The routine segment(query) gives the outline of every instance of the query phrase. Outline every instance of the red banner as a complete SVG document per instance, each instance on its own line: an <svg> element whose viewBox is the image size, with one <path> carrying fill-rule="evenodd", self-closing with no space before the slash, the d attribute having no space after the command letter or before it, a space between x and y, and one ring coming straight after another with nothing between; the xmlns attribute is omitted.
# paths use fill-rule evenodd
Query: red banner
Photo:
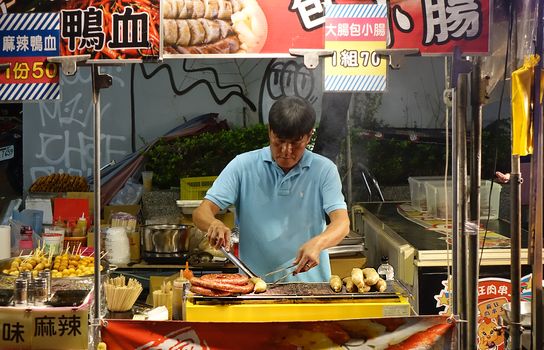
<svg viewBox="0 0 544 350"><path fill-rule="evenodd" d="M202 1L163 0L161 9L160 0L55 0L37 3L21 1L11 2L6 5L7 12L57 12L61 6L62 26L62 55L91 54L93 59L121 59L140 58L152 60L159 58L159 48L162 39L162 52L166 57L191 54L202 55L227 54L273 56L289 55L289 49L322 49L324 45L326 6L333 4L372 4L378 2L370 0L224 0ZM489 51L490 21L490 0L470 0L454 3L444 0L389 0L388 5L389 26L388 31L388 47L396 49L407 48L418 48L422 54L451 54L457 45L464 54L484 54ZM160 35L160 18L164 32Z"/></svg>
<svg viewBox="0 0 544 350"><path fill-rule="evenodd" d="M329 322L265 323L193 323L177 321L162 322L146 321L108 320L107 326L101 329L103 341L107 344L108 350L135 349L141 350L162 349L180 350L185 349L300 349L341 349L343 345L356 344L365 344L370 348L391 349L419 349L423 347L437 349L450 349L452 345L451 333L454 328L444 317L436 316L353 320Z"/></svg>

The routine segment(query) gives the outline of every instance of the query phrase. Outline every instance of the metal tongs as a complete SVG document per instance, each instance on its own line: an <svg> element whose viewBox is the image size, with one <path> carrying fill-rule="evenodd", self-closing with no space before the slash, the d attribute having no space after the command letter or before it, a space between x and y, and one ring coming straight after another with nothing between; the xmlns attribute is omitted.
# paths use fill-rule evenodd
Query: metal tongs
<svg viewBox="0 0 544 350"><path fill-rule="evenodd" d="M297 266L297 264L291 264L291 265L272 271L264 275L264 277L266 277L272 275L289 270L290 269ZM285 279L291 275L292 275L292 271L289 271L281 277L270 284L273 285L274 285Z"/></svg>
<svg viewBox="0 0 544 350"><path fill-rule="evenodd" d="M240 271L247 275L249 278L259 277L254 273L238 258L230 252L225 249L224 247L220 247L220 251L237 267L241 270Z"/></svg>

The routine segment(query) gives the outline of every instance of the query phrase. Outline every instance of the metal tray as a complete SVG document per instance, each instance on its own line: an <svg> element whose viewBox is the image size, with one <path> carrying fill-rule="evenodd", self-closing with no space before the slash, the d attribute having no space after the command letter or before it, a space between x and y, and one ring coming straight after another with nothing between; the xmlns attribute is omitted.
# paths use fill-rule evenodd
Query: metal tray
<svg viewBox="0 0 544 350"><path fill-rule="evenodd" d="M388 289L384 292L351 293L345 292L345 285L342 291L337 293L333 292L328 283L309 283L298 282L294 283L280 283L276 285L269 285L266 292L258 294L249 294L236 296L216 297L204 296L192 294L188 297L195 303L227 303L229 304L242 302L272 300L278 303L285 302L303 302L344 301L348 302L357 299L399 299L400 294L396 285L392 284L388 284Z"/></svg>

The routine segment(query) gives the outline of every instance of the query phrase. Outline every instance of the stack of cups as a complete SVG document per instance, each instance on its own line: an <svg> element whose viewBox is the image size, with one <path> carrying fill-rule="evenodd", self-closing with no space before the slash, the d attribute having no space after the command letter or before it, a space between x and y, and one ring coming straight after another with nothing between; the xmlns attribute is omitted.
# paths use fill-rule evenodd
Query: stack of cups
<svg viewBox="0 0 544 350"><path fill-rule="evenodd" d="M130 261L130 245L128 236L127 236L125 228L121 227L112 227L107 230L106 234L105 245L105 249L107 253L107 258L110 264L127 265Z"/></svg>
<svg viewBox="0 0 544 350"><path fill-rule="evenodd" d="M0 225L0 259L6 259L11 257L11 227L8 225Z"/></svg>

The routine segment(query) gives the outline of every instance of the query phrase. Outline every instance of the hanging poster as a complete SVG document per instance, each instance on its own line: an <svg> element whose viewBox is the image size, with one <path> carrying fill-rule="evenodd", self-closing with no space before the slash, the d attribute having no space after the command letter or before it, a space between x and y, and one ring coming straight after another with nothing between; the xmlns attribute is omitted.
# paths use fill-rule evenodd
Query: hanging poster
<svg viewBox="0 0 544 350"><path fill-rule="evenodd" d="M326 8L325 33L325 48L333 51L333 57L325 59L325 73L324 90L331 92L384 92L386 88L386 82L387 60L382 60L375 50L386 48L387 20L387 7L383 5L331 5Z"/></svg>
<svg viewBox="0 0 544 350"><path fill-rule="evenodd" d="M0 36L2 40L0 44L0 62L7 65L4 70L0 71L0 101L10 101L51 100L60 98L60 89L57 65L46 61L48 57L59 55L59 43L60 21L58 13L21 13L19 14L0 14Z"/></svg>
<svg viewBox="0 0 544 350"><path fill-rule="evenodd" d="M500 331L501 322L498 316L505 317L505 312L502 305L511 301L511 284L510 280L502 278L493 277L489 278L481 278L478 282L478 346L477 350L486 350L490 349L503 350L506 348L504 332ZM435 295L436 307L441 309L440 314L447 315L451 314L451 288L449 288L447 281L442 281L443 288L439 295ZM532 275L530 274L521 278L520 284L521 302L531 302L531 283Z"/></svg>

